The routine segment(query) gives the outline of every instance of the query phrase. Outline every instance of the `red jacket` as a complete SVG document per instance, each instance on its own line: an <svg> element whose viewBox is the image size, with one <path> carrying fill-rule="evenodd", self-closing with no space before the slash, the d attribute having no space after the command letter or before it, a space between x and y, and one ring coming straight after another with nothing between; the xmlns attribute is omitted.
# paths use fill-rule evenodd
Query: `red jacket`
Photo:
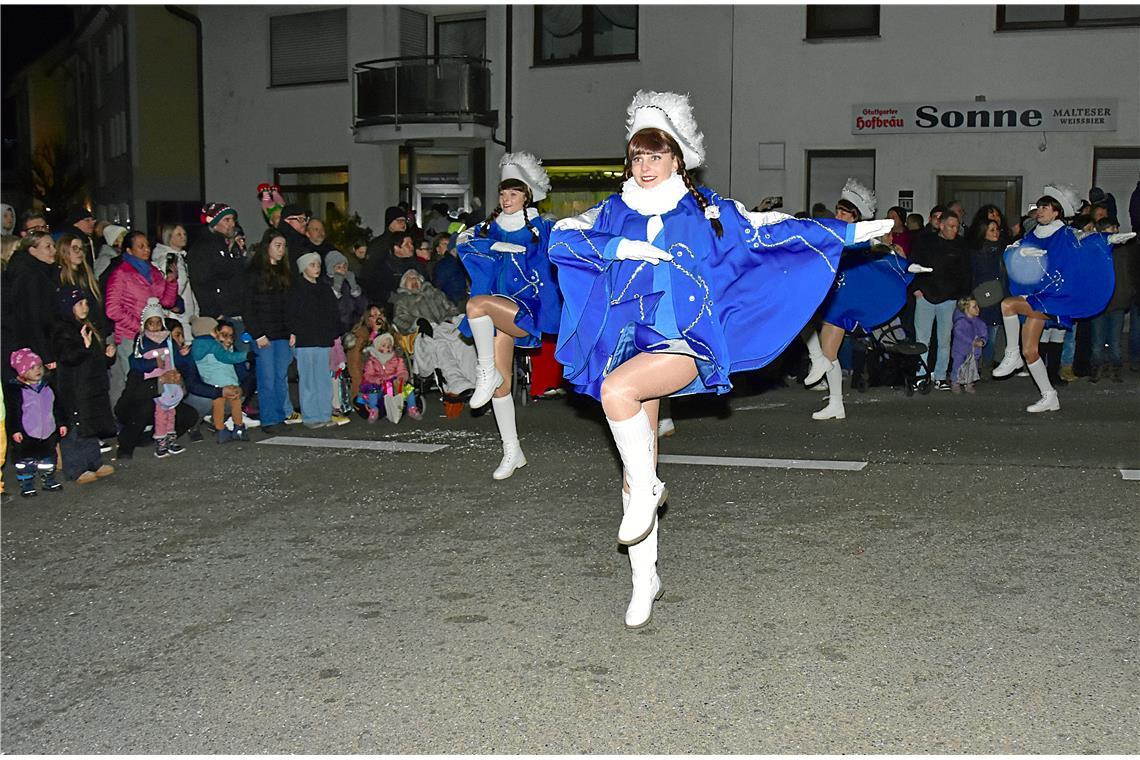
<svg viewBox="0 0 1140 760"><path fill-rule="evenodd" d="M106 315L114 322L114 334L116 343L133 342L141 327L140 322L143 308L151 297L158 298L163 308L170 309L176 306L178 298L178 280L167 280L158 268L150 264L149 281L129 262L124 260L112 272L107 282L105 300Z"/></svg>

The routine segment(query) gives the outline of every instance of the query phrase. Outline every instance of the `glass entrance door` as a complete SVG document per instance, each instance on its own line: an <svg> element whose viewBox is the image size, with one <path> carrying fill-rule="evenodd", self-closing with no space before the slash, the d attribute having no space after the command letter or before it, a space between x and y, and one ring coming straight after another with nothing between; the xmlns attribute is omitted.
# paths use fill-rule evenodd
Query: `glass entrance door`
<svg viewBox="0 0 1140 760"><path fill-rule="evenodd" d="M1022 200L1022 178L1018 176L939 176L937 182L937 194L938 202L944 204L952 200L959 200L969 218L962 220L963 227L969 225L978 209L985 205L994 205L1003 211L1009 227L1027 212ZM1036 196L1027 202L1036 200Z"/></svg>

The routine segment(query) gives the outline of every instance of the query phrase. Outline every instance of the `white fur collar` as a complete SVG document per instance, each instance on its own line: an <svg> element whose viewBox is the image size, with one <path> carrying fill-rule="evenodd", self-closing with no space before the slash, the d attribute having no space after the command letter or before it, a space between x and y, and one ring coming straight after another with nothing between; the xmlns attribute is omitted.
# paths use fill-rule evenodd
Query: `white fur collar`
<svg viewBox="0 0 1140 760"><path fill-rule="evenodd" d="M538 210L532 206L525 209L525 220L523 211L516 212L512 214L501 213L496 217L495 222L502 230L509 232L513 232L522 229L526 224L526 220L533 220L539 216Z"/></svg>
<svg viewBox="0 0 1140 760"><path fill-rule="evenodd" d="M1033 232L1034 236L1043 239L1049 237L1063 227L1064 223L1059 219L1055 219L1054 221L1044 225L1038 225L1034 227Z"/></svg>
<svg viewBox="0 0 1140 760"><path fill-rule="evenodd" d="M675 173L659 185L650 189L645 189L639 186L634 178L627 179L622 185L621 198L631 209L641 214L651 216L664 214L674 209L681 200L689 191L679 174Z"/></svg>

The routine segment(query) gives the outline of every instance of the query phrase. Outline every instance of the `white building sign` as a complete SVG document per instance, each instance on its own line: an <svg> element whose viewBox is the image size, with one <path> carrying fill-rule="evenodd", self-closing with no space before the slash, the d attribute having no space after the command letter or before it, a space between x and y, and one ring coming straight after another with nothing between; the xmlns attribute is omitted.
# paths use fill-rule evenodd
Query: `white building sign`
<svg viewBox="0 0 1140 760"><path fill-rule="evenodd" d="M861 135L879 134L926 133L1106 131L1117 130L1117 99L1075 97L1070 99L1021 101L893 103L857 104L853 106L852 134Z"/></svg>

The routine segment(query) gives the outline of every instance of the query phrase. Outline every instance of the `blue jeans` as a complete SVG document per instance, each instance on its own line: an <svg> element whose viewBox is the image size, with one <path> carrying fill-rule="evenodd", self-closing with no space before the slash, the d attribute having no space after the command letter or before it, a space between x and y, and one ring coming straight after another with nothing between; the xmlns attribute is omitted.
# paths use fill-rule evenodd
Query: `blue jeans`
<svg viewBox="0 0 1140 760"><path fill-rule="evenodd" d="M308 424L330 421L332 412L332 378L329 366L331 347L297 347L295 351L299 380L299 391L302 421Z"/></svg>
<svg viewBox="0 0 1140 760"><path fill-rule="evenodd" d="M1094 367L1107 366L1122 366L1121 345L1125 310L1116 310L1100 314L1091 321L1092 353L1092 362Z"/></svg>
<svg viewBox="0 0 1140 760"><path fill-rule="evenodd" d="M1060 360L1061 365L1071 367L1074 360L1075 353L1076 323L1073 327L1065 331Z"/></svg>
<svg viewBox="0 0 1140 760"><path fill-rule="evenodd" d="M270 340L268 347L261 348L253 345L258 359L255 364L259 402L260 420L262 425L273 425L282 423L292 412L292 406L289 400L288 385L288 371L293 358L293 351L287 339Z"/></svg>
<svg viewBox="0 0 1140 760"><path fill-rule="evenodd" d="M928 349L924 357L927 367L931 368L931 380L946 380L950 357L953 313L956 305L955 299L949 299L938 304L932 304L923 297L918 297L915 306L915 323L916 341L928 344ZM930 352L929 347L932 328L937 324L937 350L934 366L930 365Z"/></svg>

